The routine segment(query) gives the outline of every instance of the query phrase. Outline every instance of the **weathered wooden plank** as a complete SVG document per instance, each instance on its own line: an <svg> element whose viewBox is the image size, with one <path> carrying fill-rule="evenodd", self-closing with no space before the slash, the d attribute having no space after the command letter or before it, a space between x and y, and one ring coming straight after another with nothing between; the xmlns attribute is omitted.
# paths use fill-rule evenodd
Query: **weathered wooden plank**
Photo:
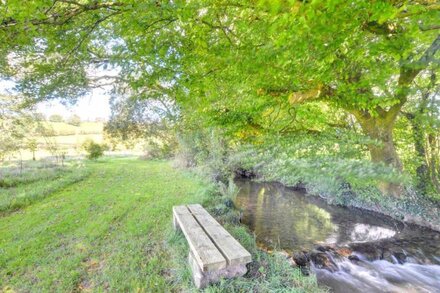
<svg viewBox="0 0 440 293"><path fill-rule="evenodd" d="M196 261L202 271L209 271L222 269L226 267L227 263L224 257L196 220L186 206L177 206L172 208L174 217L185 236Z"/></svg>
<svg viewBox="0 0 440 293"><path fill-rule="evenodd" d="M194 204L192 205L188 205L188 208L197 220L203 227L203 228L208 234L222 253L227 259L228 265L233 266L237 265L244 264L251 262L251 256L249 252L225 229L199 204Z"/></svg>

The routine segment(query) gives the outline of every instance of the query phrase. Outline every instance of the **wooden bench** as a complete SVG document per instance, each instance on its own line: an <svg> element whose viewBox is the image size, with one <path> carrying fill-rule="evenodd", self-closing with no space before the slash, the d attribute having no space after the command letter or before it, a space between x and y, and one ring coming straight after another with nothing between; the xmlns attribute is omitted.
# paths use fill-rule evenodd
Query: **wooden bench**
<svg viewBox="0 0 440 293"><path fill-rule="evenodd" d="M203 288L212 282L216 282L221 278L230 278L242 276L247 272L246 264L251 262L251 254L235 239L199 204L192 204L190 205L173 207L173 220L174 228L183 232L189 244L190 250L188 258L193 274L194 282L197 288Z"/></svg>

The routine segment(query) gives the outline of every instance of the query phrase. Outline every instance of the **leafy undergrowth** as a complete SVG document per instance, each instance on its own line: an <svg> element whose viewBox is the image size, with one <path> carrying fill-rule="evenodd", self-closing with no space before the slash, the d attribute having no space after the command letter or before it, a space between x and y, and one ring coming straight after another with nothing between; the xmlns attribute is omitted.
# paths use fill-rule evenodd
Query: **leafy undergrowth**
<svg viewBox="0 0 440 293"><path fill-rule="evenodd" d="M197 291L193 286L187 260L188 246L183 236L172 229L171 210L173 205L189 203L203 203L253 255L254 262L250 266L249 272L245 277L222 281L207 288L206 292L267 292L271 291L298 292L319 292L315 278L302 276L299 270L291 267L283 258L266 254L257 249L254 238L241 226L234 224L234 212L224 206L223 198L215 194L214 188L189 173L173 169L168 162L141 161L126 158L122 159L106 159L89 164L90 176L22 209L20 213L7 214L0 220L0 289L20 292L75 291L148 292Z"/></svg>
<svg viewBox="0 0 440 293"><path fill-rule="evenodd" d="M39 165L33 165L25 169L24 172L17 173L16 170L10 170L6 169L2 170L2 175L0 179L0 214L2 214L20 209L46 197L59 190L71 184L81 181L89 175L88 170L79 164L72 162L63 167L59 166L47 166L43 167Z"/></svg>

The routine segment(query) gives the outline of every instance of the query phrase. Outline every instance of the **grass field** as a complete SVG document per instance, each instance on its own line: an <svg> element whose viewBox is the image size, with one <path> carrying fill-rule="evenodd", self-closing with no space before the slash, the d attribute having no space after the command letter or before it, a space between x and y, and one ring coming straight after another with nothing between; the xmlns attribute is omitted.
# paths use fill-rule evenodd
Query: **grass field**
<svg viewBox="0 0 440 293"><path fill-rule="evenodd" d="M255 261L251 264L249 274L242 278L224 281L207 288L206 292L268 292L274 290L281 292L318 292L314 277L303 277L298 269L290 267L286 260L280 256L267 254L257 250L254 239L243 227L227 222L228 212L222 198L216 194L212 184L204 182L188 172L173 169L169 162L143 161L130 158L112 158L90 163L85 167L90 174L87 178L34 200L14 211L0 216L0 291L23 292L145 292L196 291L192 284L191 275L187 263L188 246L183 236L174 232L171 223L171 209L173 205L188 203L201 203L212 211L253 255ZM18 185L28 185L36 182L23 180ZM41 185L50 181L43 177L38 179Z"/></svg>
<svg viewBox="0 0 440 293"><path fill-rule="evenodd" d="M71 148L72 149L77 148L81 146L83 142L89 139L93 140L98 143L102 143L104 141L103 132L104 124L101 122L82 122L79 126L75 126L64 122L43 122L43 126L50 131L53 135L48 138L52 140L56 143L62 148L67 149ZM43 146L46 142L45 138L40 137L36 141Z"/></svg>
<svg viewBox="0 0 440 293"><path fill-rule="evenodd" d="M45 121L41 123L45 128L53 132L54 136L64 136L80 134L103 134L104 122L82 122L77 126L73 125L63 122L55 122Z"/></svg>

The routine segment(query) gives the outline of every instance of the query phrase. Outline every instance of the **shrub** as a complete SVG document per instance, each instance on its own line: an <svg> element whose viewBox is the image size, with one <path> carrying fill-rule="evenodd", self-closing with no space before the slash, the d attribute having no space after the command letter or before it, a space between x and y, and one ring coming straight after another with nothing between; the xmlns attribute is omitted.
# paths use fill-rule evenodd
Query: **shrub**
<svg viewBox="0 0 440 293"><path fill-rule="evenodd" d="M35 113L34 116L35 121L46 121L46 116L42 113Z"/></svg>
<svg viewBox="0 0 440 293"><path fill-rule="evenodd" d="M221 195L228 199L235 200L236 197L239 191L239 190L238 186L234 183L233 177L230 177L227 183L224 183L220 181L218 183L218 188Z"/></svg>
<svg viewBox="0 0 440 293"><path fill-rule="evenodd" d="M100 157L103 156L105 148L105 146L97 143L92 140L87 140L83 143L83 147L84 149L87 153L87 158L91 160L95 160Z"/></svg>
<svg viewBox="0 0 440 293"><path fill-rule="evenodd" d="M174 154L174 146L166 143L160 142L160 143L152 141L148 141L143 147L145 155L144 154L143 158L148 159L166 159L171 158Z"/></svg>
<svg viewBox="0 0 440 293"><path fill-rule="evenodd" d="M49 121L54 122L63 122L64 120L62 116L57 114L53 114L55 115L51 115L49 118Z"/></svg>
<svg viewBox="0 0 440 293"><path fill-rule="evenodd" d="M72 115L67 121L68 124L75 126L80 126L81 122L81 118L77 115Z"/></svg>
<svg viewBox="0 0 440 293"><path fill-rule="evenodd" d="M207 128L207 129L189 130L179 134L178 139L179 144L178 155L179 165L192 167L197 166L199 172L209 177L215 181L227 182L233 171L229 161L230 151L227 141L222 138L220 129Z"/></svg>

